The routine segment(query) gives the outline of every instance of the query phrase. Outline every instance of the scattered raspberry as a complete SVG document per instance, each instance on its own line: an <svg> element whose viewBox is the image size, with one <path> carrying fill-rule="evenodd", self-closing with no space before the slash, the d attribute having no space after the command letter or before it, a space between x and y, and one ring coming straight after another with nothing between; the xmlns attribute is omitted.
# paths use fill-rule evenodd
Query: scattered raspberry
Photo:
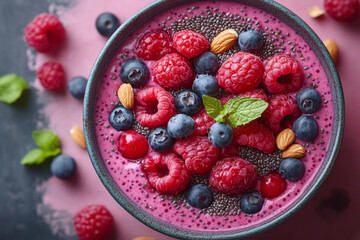
<svg viewBox="0 0 360 240"><path fill-rule="evenodd" d="M359 13L359 0L324 0L324 6L327 13L333 18L339 21L347 21L352 19L358 15Z"/></svg>
<svg viewBox="0 0 360 240"><path fill-rule="evenodd" d="M236 195L244 193L256 187L257 179L257 171L255 167L249 162L241 158L237 157L230 157L217 162L216 165L212 168L209 179L209 183L211 188L217 192L226 194L231 195Z"/></svg>
<svg viewBox="0 0 360 240"><path fill-rule="evenodd" d="M231 157L237 157L239 156L239 152L237 147L235 145L231 144L230 145L224 148L221 148L221 152L220 156L221 159Z"/></svg>
<svg viewBox="0 0 360 240"><path fill-rule="evenodd" d="M186 87L191 85L195 77L193 71L193 69L189 61L178 53L171 53L173 54L168 54L156 62L153 66L153 73L155 81L162 87L169 90L177 89L181 87Z"/></svg>
<svg viewBox="0 0 360 240"><path fill-rule="evenodd" d="M139 159L145 157L148 152L149 146L147 139L141 134L133 130L129 130L122 132L118 140L118 149L121 154L125 158L133 160Z"/></svg>
<svg viewBox="0 0 360 240"><path fill-rule="evenodd" d="M234 143L241 145L247 146L258 149L262 151L267 154L272 153L275 149L275 140L274 136L270 130L262 125L256 120L255 120L247 124L239 126L233 129L234 133Z"/></svg>
<svg viewBox="0 0 360 240"><path fill-rule="evenodd" d="M59 19L55 16L50 14L42 13L38 15L26 26L24 35L25 39L29 46L34 48L37 51L43 53L50 53L54 51L59 48L64 41L66 36L65 30L62 24Z"/></svg>
<svg viewBox="0 0 360 240"><path fill-rule="evenodd" d="M222 65L218 71L216 78L220 86L224 88L227 92L237 94L237 93L255 90L260 83L263 74L264 68L262 61L256 56L249 53L242 52L238 52L232 56L227 59Z"/></svg>
<svg viewBox="0 0 360 240"><path fill-rule="evenodd" d="M146 174L150 185L158 191L162 193L167 193L176 194L180 192L185 189L189 181L190 175L185 165L185 162L172 153L163 154L159 153L153 153L147 156L142 163L142 169Z"/></svg>
<svg viewBox="0 0 360 240"><path fill-rule="evenodd" d="M260 191L263 197L270 198L274 198L280 196L285 190L287 185L286 181L282 178L280 174L279 174L275 172L269 174L261 179L260 184Z"/></svg>
<svg viewBox="0 0 360 240"><path fill-rule="evenodd" d="M264 91L261 89L257 89L255 90L243 93L238 94L239 97L246 97L262 99L263 101L268 102L268 98Z"/></svg>
<svg viewBox="0 0 360 240"><path fill-rule="evenodd" d="M304 77L301 65L295 59L290 57L286 55L276 55L269 60L265 65L263 80L264 85L270 93L283 93L295 91L299 90L303 86Z"/></svg>
<svg viewBox="0 0 360 240"><path fill-rule="evenodd" d="M140 90L136 95L136 106L135 110L136 120L143 126L151 128L159 127L163 125L166 125L170 118L175 114L175 110L174 97L169 93L163 89L159 87L146 88L148 89Z"/></svg>
<svg viewBox="0 0 360 240"><path fill-rule="evenodd" d="M74 216L74 225L76 232L78 236L81 240L103 240L109 233L113 225L114 221L112 216L108 210L104 206L100 205L89 205L83 209Z"/></svg>
<svg viewBox="0 0 360 240"><path fill-rule="evenodd" d="M177 51L183 55L188 58L193 58L198 56L207 50L210 46L209 41L202 35L193 31L189 30L184 30L176 33L173 37L173 46L175 47Z"/></svg>
<svg viewBox="0 0 360 240"><path fill-rule="evenodd" d="M205 109L202 109L200 112L193 116L192 117L195 123L195 127L194 134L197 135L203 135L207 134L209 128L215 123L214 119L210 117L207 113Z"/></svg>
<svg viewBox="0 0 360 240"><path fill-rule="evenodd" d="M189 171L195 174L204 174L210 171L213 165L218 161L220 153L220 149L213 146L207 137L195 136L196 137L191 137L181 141L177 141L174 146L174 151L179 155L185 160L185 165Z"/></svg>
<svg viewBox="0 0 360 240"><path fill-rule="evenodd" d="M170 36L164 31L160 30L154 30L156 31L151 31L144 34L139 40L136 47L137 53L139 57L145 60L158 60L167 54L176 52L176 51L172 46L172 40Z"/></svg>
<svg viewBox="0 0 360 240"><path fill-rule="evenodd" d="M63 68L61 64L54 62L45 62L37 71L37 76L40 82L44 88L50 91L54 91L54 92L58 91L62 89L65 83L65 73Z"/></svg>

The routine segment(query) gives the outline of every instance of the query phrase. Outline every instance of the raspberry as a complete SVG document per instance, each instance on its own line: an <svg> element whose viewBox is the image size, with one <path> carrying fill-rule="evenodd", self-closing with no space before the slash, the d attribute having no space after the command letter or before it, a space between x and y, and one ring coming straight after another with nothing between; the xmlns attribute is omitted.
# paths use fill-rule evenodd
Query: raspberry
<svg viewBox="0 0 360 240"><path fill-rule="evenodd" d="M65 73L63 68L61 64L54 62L45 62L37 71L37 76L40 82L44 88L50 91L54 91L54 92L58 91L62 89L65 83Z"/></svg>
<svg viewBox="0 0 360 240"><path fill-rule="evenodd" d="M154 80L162 87L169 90L176 89L183 87L190 86L195 78L192 67L189 61L181 55L177 53L172 53L166 55L155 63L153 66L153 70Z"/></svg>
<svg viewBox="0 0 360 240"><path fill-rule="evenodd" d="M283 93L295 91L299 90L303 86L304 77L301 65L295 59L285 55L278 55L271 58L265 65L263 80L264 85L270 93Z"/></svg>
<svg viewBox="0 0 360 240"><path fill-rule="evenodd" d="M243 93L238 94L239 97L246 97L262 99L263 101L268 102L268 98L264 91L261 89L257 89L255 90Z"/></svg>
<svg viewBox="0 0 360 240"><path fill-rule="evenodd" d="M237 157L230 157L217 162L216 165L212 168L209 179L209 183L211 188L217 192L226 194L231 195L236 195L244 193L256 187L257 179L257 171L255 167L249 162L241 158Z"/></svg>
<svg viewBox="0 0 360 240"><path fill-rule="evenodd" d="M149 182L151 186L161 193L167 193L176 194L180 192L185 189L189 181L190 175L185 165L185 162L172 153L163 154L161 153L153 153L145 158L142 163L142 169L146 174Z"/></svg>
<svg viewBox="0 0 360 240"><path fill-rule="evenodd" d="M150 31L144 34L139 40L136 46L137 53L139 57L145 60L158 60L167 54L176 52L176 51L172 46L172 40L170 36L164 31L160 30L156 30L154 31Z"/></svg>
<svg viewBox="0 0 360 240"><path fill-rule="evenodd" d="M237 94L237 93L255 90L260 83L263 74L264 68L262 61L256 56L249 53L242 52L238 52L232 56L227 59L222 65L218 71L216 78L220 86L224 88L227 92Z"/></svg>
<svg viewBox="0 0 360 240"><path fill-rule="evenodd" d="M358 15L359 13L359 0L324 0L324 6L327 13L333 18L339 21L347 21L352 19Z"/></svg>
<svg viewBox="0 0 360 240"><path fill-rule="evenodd" d="M286 181L282 178L280 174L279 174L275 172L273 173L268 174L268 175L263 177L260 182L260 191L263 197L269 198L273 198L277 197L282 194L285 190L287 185Z"/></svg>
<svg viewBox="0 0 360 240"><path fill-rule="evenodd" d="M197 135L203 135L207 134L209 128L215 123L214 119L210 117L207 113L205 109L202 109L200 112L193 116L192 117L195 123L195 127L194 134Z"/></svg>
<svg viewBox="0 0 360 240"><path fill-rule="evenodd" d="M193 58L198 56L207 50L210 46L209 41L202 35L193 31L189 30L184 30L176 33L173 37L173 46L175 47L177 51L183 55L188 58Z"/></svg>
<svg viewBox="0 0 360 240"><path fill-rule="evenodd" d="M54 51L59 48L64 41L66 36L65 30L62 24L59 19L55 16L50 14L42 13L38 15L26 26L24 34L25 39L29 46L34 48L37 51L43 53L50 53Z"/></svg>
<svg viewBox="0 0 360 240"><path fill-rule="evenodd" d="M211 167L218 161L220 153L220 149L213 146L210 142L208 138L204 136L196 136L187 139L176 142L174 146L174 151L179 155L185 160L185 165L189 171L195 174L204 174L210 171Z"/></svg>
<svg viewBox="0 0 360 240"><path fill-rule="evenodd" d="M83 209L74 216L74 225L76 232L78 236L81 240L102 240L106 238L110 231L113 225L114 221L112 216L108 210L104 206L100 205L89 205Z"/></svg>
<svg viewBox="0 0 360 240"><path fill-rule="evenodd" d="M151 128L159 127L163 125L166 125L170 118L175 114L175 110L174 97L169 93L163 89L159 87L152 87L139 91L136 96L136 106L135 110L136 120L143 126Z"/></svg>
<svg viewBox="0 0 360 240"><path fill-rule="evenodd" d="M234 142L239 145L243 145L258 149L262 151L267 154L272 153L275 149L275 139L271 131L267 128L262 125L256 120L255 120L247 124L239 126L233 129L234 133Z"/></svg>

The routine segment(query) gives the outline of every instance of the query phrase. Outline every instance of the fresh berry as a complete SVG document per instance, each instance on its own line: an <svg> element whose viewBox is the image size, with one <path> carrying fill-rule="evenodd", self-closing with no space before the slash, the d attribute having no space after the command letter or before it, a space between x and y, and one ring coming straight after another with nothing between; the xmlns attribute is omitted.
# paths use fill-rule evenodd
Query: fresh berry
<svg viewBox="0 0 360 240"><path fill-rule="evenodd" d="M297 61L297 60L286 55L276 55L269 60L265 65L263 80L263 84L270 93L285 93L299 90L303 86L304 76L301 65Z"/></svg>
<svg viewBox="0 0 360 240"><path fill-rule="evenodd" d="M237 96L234 95L227 94L223 95L220 99L220 102L224 105L230 100L235 97Z"/></svg>
<svg viewBox="0 0 360 240"><path fill-rule="evenodd" d="M83 99L84 97L87 84L87 79L81 76L77 76L77 77L72 78L68 84L68 88L70 92L72 95L73 96L78 99Z"/></svg>
<svg viewBox="0 0 360 240"><path fill-rule="evenodd" d="M274 198L280 196L285 190L287 185L286 181L282 178L280 174L276 173L270 173L262 178L260 182L260 191L262 195L266 198Z"/></svg>
<svg viewBox="0 0 360 240"><path fill-rule="evenodd" d="M217 57L214 53L208 51L203 53L202 54L194 59L194 68L197 73L204 74L215 74L219 67L219 61Z"/></svg>
<svg viewBox="0 0 360 240"><path fill-rule="evenodd" d="M359 0L324 0L324 6L327 13L333 18L339 21L346 21L354 19L359 13Z"/></svg>
<svg viewBox="0 0 360 240"><path fill-rule="evenodd" d="M212 145L209 141L206 136L195 136L187 139L176 142L174 146L174 151L179 155L185 160L185 165L189 171L195 174L204 174L209 172L213 165L219 160L220 150Z"/></svg>
<svg viewBox="0 0 360 240"><path fill-rule="evenodd" d="M184 190L188 184L190 175L185 165L184 161L172 153L163 154L159 153L153 153L147 156L143 161L141 165L143 170L146 174L149 182L151 186L159 192L164 193L176 194Z"/></svg>
<svg viewBox="0 0 360 240"><path fill-rule="evenodd" d="M63 179L67 179L74 175L74 174L76 170L76 163L73 158L68 155L64 154L60 154L54 158L51 164L51 170L52 174L58 178Z"/></svg>
<svg viewBox="0 0 360 240"><path fill-rule="evenodd" d="M189 116L185 114L177 114L170 119L167 126L167 130L170 136L171 136L176 139L184 139L190 136L194 131L195 127L195 123L193 119Z"/></svg>
<svg viewBox="0 0 360 240"><path fill-rule="evenodd" d="M43 53L50 53L54 51L59 48L64 41L66 37L66 33L64 28L62 24L59 19L55 16L47 13L43 13L38 15L26 26L24 35L25 39L29 46L34 48L37 51Z"/></svg>
<svg viewBox="0 0 360 240"><path fill-rule="evenodd" d="M239 156L239 151L237 147L233 144L230 144L230 145L224 148L221 148L221 152L220 156L221 159L231 157L235 157Z"/></svg>
<svg viewBox="0 0 360 240"><path fill-rule="evenodd" d="M285 158L281 163L279 167L279 172L283 178L284 178L292 182L295 182L301 179L303 176L305 172L305 167L302 161L296 158Z"/></svg>
<svg viewBox="0 0 360 240"><path fill-rule="evenodd" d="M209 41L202 35L193 31L189 30L184 30L178 32L174 34L173 39L173 45L179 53L188 58L193 58L198 56L208 50L210 46Z"/></svg>
<svg viewBox="0 0 360 240"><path fill-rule="evenodd" d="M228 124L224 123L216 122L210 128L208 133L208 137L210 141L215 147L222 148L229 146L232 142L233 138L233 130Z"/></svg>
<svg viewBox="0 0 360 240"><path fill-rule="evenodd" d="M215 123L214 119L210 117L207 113L205 109L202 109L200 112L193 116L192 117L195 123L195 127L194 134L199 135L203 135L207 134L209 128Z"/></svg>
<svg viewBox="0 0 360 240"><path fill-rule="evenodd" d="M275 149L275 140L274 136L270 130L262 125L256 119L247 124L239 126L233 129L234 133L234 143L239 145L243 145L258 149L262 151L267 154L272 153Z"/></svg>
<svg viewBox="0 0 360 240"><path fill-rule="evenodd" d="M118 140L118 149L124 158L135 160L146 156L149 148L148 142L144 136L133 130L128 130L123 132L122 132Z"/></svg>
<svg viewBox="0 0 360 240"><path fill-rule="evenodd" d="M319 110L321 106L321 97L320 93L316 90L312 88L305 88L298 93L296 98L297 104L301 112L306 113L313 113Z"/></svg>
<svg viewBox="0 0 360 240"><path fill-rule="evenodd" d="M135 111L136 119L141 125L146 127L153 128L159 127L165 125L175 113L174 97L169 93L163 89L158 87L152 87L139 91L136 95L136 106Z"/></svg>
<svg viewBox="0 0 360 240"><path fill-rule="evenodd" d="M209 207L211 204L213 200L213 194L211 190L207 185L203 184L199 184L192 186L186 195L186 200L189 205L195 208L203 209Z"/></svg>
<svg viewBox="0 0 360 240"><path fill-rule="evenodd" d="M255 30L248 30L248 31L240 33L238 39L238 43L242 51L256 51L261 49L263 45L264 41L263 37L261 33Z"/></svg>
<svg viewBox="0 0 360 240"><path fill-rule="evenodd" d="M120 25L120 21L119 20L114 14L107 12L100 14L97 18L95 23L97 31L103 36L106 37L110 37L117 29Z"/></svg>
<svg viewBox="0 0 360 240"><path fill-rule="evenodd" d="M293 127L296 137L303 141L308 142L310 142L314 140L318 134L318 126L316 120L315 120L311 117L310 116L302 115L294 122Z"/></svg>
<svg viewBox="0 0 360 240"><path fill-rule="evenodd" d="M202 74L201 75L197 75L194 81L192 86L192 90L202 97L203 95L207 95L212 97L216 97L220 88L220 87L216 80L213 76Z"/></svg>
<svg viewBox="0 0 360 240"><path fill-rule="evenodd" d="M217 162L216 164L212 169L209 178L209 183L211 188L217 192L226 194L231 195L236 195L244 193L252 189L256 186L257 180L257 171L255 167L249 162L241 158L237 157L230 157Z"/></svg>
<svg viewBox="0 0 360 240"><path fill-rule="evenodd" d="M193 69L189 61L178 53L172 53L166 55L155 63L153 66L153 70L154 80L162 87L169 90L177 89L181 87L186 87L191 85L194 79Z"/></svg>
<svg viewBox="0 0 360 240"><path fill-rule="evenodd" d="M89 205L83 209L74 216L74 224L75 230L80 240L102 240L106 238L109 234L114 224L113 218L111 214L104 206L100 205Z"/></svg>
<svg viewBox="0 0 360 240"><path fill-rule="evenodd" d="M63 87L65 83L65 73L63 68L61 64L54 62L45 62L37 71L37 76L40 82L44 88L50 91L57 92L55 91L60 91Z"/></svg>
<svg viewBox="0 0 360 240"><path fill-rule="evenodd" d="M254 214L260 212L264 203L264 200L260 193L256 191L253 191L246 193L241 196L240 205L241 211L247 214Z"/></svg>
<svg viewBox="0 0 360 240"><path fill-rule="evenodd" d="M124 107L121 106L116 108L110 113L109 120L111 126L118 131L124 131L130 129L134 123L135 119L134 120L134 115L132 111Z"/></svg>
<svg viewBox="0 0 360 240"><path fill-rule="evenodd" d="M185 90L181 92L175 97L175 105L178 111L180 112L191 116L197 113L201 110L203 106L202 101L198 94L189 90Z"/></svg>
<svg viewBox="0 0 360 240"><path fill-rule="evenodd" d="M172 40L170 36L164 31L160 30L156 30L154 31L150 31L144 34L139 40L136 46L137 54L139 57L145 60L158 60L167 54L176 52L176 51L172 46Z"/></svg>
<svg viewBox="0 0 360 240"><path fill-rule="evenodd" d="M261 89L257 89L255 90L243 93L238 94L239 97L244 97L257 98L262 100L266 102L268 102L268 98L264 91Z"/></svg>
<svg viewBox="0 0 360 240"><path fill-rule="evenodd" d="M120 73L120 77L123 83L129 83L135 88L140 88L146 85L150 77L149 71L146 65L143 61L136 59L132 59L127 61L121 66Z"/></svg>
<svg viewBox="0 0 360 240"><path fill-rule="evenodd" d="M255 90L260 83L263 75L264 67L262 61L256 56L249 53L242 52L238 52L232 56L227 59L221 66L216 77L216 79L221 87L223 87L227 92L235 94L248 91Z"/></svg>
<svg viewBox="0 0 360 240"><path fill-rule="evenodd" d="M166 152L170 151L175 143L175 139L170 136L165 128L161 127L160 127L151 131L148 137L148 140L151 147L154 151L159 152Z"/></svg>

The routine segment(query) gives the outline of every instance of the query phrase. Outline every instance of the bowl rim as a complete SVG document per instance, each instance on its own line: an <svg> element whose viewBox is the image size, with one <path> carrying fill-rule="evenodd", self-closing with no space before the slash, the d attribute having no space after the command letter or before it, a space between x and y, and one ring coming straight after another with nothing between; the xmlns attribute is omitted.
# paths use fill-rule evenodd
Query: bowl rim
<svg viewBox="0 0 360 240"><path fill-rule="evenodd" d="M286 210L270 219L264 223L253 226L246 229L214 232L213 231L205 232L184 229L167 223L146 212L119 190L105 166L97 147L97 139L92 126L94 107L92 94L95 94L105 67L103 62L110 61L115 53L111 51L120 35L124 35L126 39L132 31L127 31L130 27L141 19L143 15L151 12L155 15L159 7L174 6L184 5L183 4L200 2L205 0L191 1L193 0L158 0L148 5L136 13L120 26L107 42L97 58L90 73L84 99L83 120L83 124L87 147L90 158L95 170L105 187L113 197L123 208L140 221L153 229L169 236L184 239L238 239L251 236L265 231L279 224L302 208L308 202L325 180L333 166L341 146L345 119L344 98L340 79L335 66L328 51L320 39L315 33L304 21L291 11L277 2L270 0L258 0L256 4L262 4L262 9L272 14L283 21L282 17L288 20L293 24L303 30L306 36L299 34L309 45L309 40L317 47L314 51L324 67L328 79L333 79L331 84L334 109L333 130L329 146L332 146L331 150L327 152L325 160L315 176L313 181L298 200L291 205ZM222 0L220 1L236 2L260 8L253 5L252 0ZM271 10L284 15L279 17ZM263 9L269 7L271 11ZM96 81L99 76L100 80Z"/></svg>

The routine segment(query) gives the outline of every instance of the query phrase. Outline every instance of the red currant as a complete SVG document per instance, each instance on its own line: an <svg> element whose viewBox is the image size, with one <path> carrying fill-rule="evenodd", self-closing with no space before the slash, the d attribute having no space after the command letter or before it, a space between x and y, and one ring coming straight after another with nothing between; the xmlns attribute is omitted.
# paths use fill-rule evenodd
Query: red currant
<svg viewBox="0 0 360 240"><path fill-rule="evenodd" d="M118 149L122 156L129 159L134 160L144 157L145 157L149 149L148 142L144 136L140 134L133 130L127 130L129 131L124 131L120 136L118 142Z"/></svg>
<svg viewBox="0 0 360 240"><path fill-rule="evenodd" d="M285 191L287 184L287 182L282 178L280 174L276 173L271 173L261 179L260 186L260 191L262 195L263 196L267 198L274 198L280 195Z"/></svg>

